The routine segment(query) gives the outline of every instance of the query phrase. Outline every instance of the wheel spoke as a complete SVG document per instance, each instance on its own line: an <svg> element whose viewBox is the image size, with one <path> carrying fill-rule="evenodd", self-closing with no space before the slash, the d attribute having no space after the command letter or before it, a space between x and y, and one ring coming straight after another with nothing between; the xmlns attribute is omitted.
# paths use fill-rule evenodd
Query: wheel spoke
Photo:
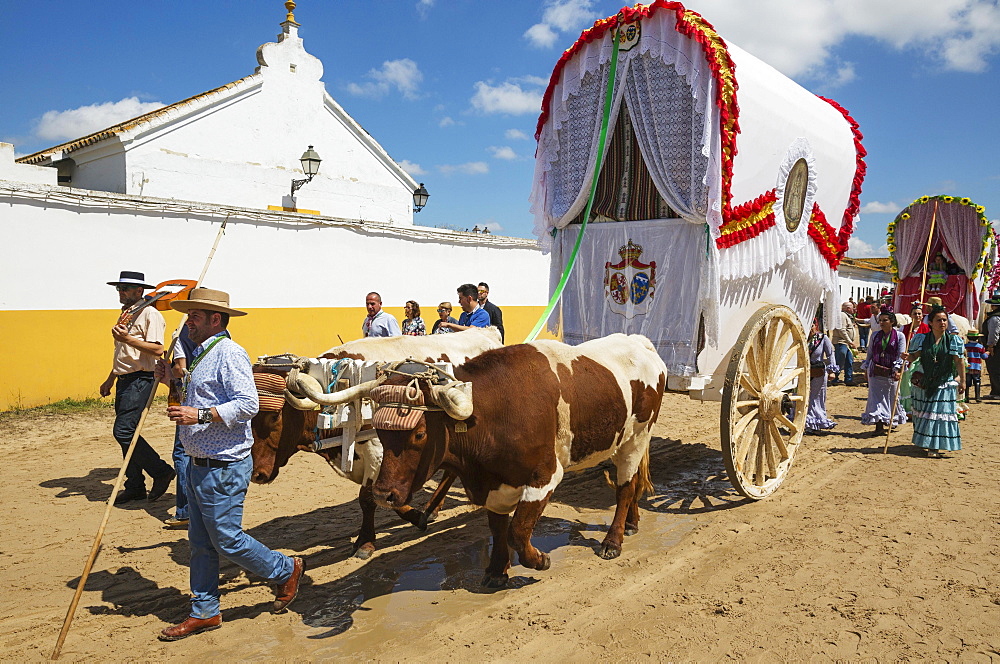
<svg viewBox="0 0 1000 664"><path fill-rule="evenodd" d="M800 367L793 370L784 376L779 380L775 384L775 389L780 390L786 385L788 384L795 378L801 374L804 374L805 369Z"/></svg>
<svg viewBox="0 0 1000 664"><path fill-rule="evenodd" d="M740 385L754 396L759 398L761 389L757 384L754 384L753 380L749 373L740 373Z"/></svg>
<svg viewBox="0 0 1000 664"><path fill-rule="evenodd" d="M794 436L799 432L799 427L794 422L789 420L783 413L779 412L775 414L775 419L778 420L778 423L787 428L792 436ZM787 458L787 450L784 446L783 440L779 445L781 449L782 456Z"/></svg>
<svg viewBox="0 0 1000 664"><path fill-rule="evenodd" d="M761 422L757 432L756 459L754 481L754 485L761 486L764 482L764 459L765 457L763 448L767 445L766 440L767 435L766 431L759 431L763 428L763 422Z"/></svg>
<svg viewBox="0 0 1000 664"><path fill-rule="evenodd" d="M757 355L756 349L754 344L751 340L747 347L746 361L749 374L758 385L762 384L760 371L759 371Z"/></svg>
<svg viewBox="0 0 1000 664"><path fill-rule="evenodd" d="M732 429L732 435L731 439L733 449L736 449L741 438L747 427L757 416L757 412L753 410L743 415L737 423Z"/></svg>
<svg viewBox="0 0 1000 664"><path fill-rule="evenodd" d="M754 399L752 400L745 400L737 401L735 405L737 409L745 407L750 407L759 408L759 400Z"/></svg>
<svg viewBox="0 0 1000 664"><path fill-rule="evenodd" d="M796 350L794 346L783 355L780 360L776 361L777 349L785 347L788 338L791 334L791 329L782 320L778 319L778 326L780 333L776 334L775 346L773 346L774 352L771 356L773 364L770 367L769 377L778 376L784 367L786 367L791 355Z"/></svg>
<svg viewBox="0 0 1000 664"><path fill-rule="evenodd" d="M789 397L790 401L795 402L803 402L806 398L802 395L790 395Z"/></svg>
<svg viewBox="0 0 1000 664"><path fill-rule="evenodd" d="M769 435L765 437L767 441L765 449L767 466L769 477L773 479L777 477L777 463L775 457L775 449L780 439L780 434L773 420L768 420L767 425Z"/></svg>
<svg viewBox="0 0 1000 664"><path fill-rule="evenodd" d="M750 446L756 435L756 429L759 424L759 420L755 420L755 427L746 426L742 433L740 439L734 441L736 452L734 456L734 461L737 467L742 473L750 450Z"/></svg>
<svg viewBox="0 0 1000 664"><path fill-rule="evenodd" d="M770 423L772 430L772 435L780 456L780 460L784 461L789 458L787 446L786 445L776 423L772 420ZM777 477L776 468L773 468L774 473L773 477ZM773 455L772 457L772 463L773 461Z"/></svg>
<svg viewBox="0 0 1000 664"><path fill-rule="evenodd" d="M777 365L775 375L780 374L781 371L787 367L792 358L798 352L798 347L794 344L789 348L787 349Z"/></svg>

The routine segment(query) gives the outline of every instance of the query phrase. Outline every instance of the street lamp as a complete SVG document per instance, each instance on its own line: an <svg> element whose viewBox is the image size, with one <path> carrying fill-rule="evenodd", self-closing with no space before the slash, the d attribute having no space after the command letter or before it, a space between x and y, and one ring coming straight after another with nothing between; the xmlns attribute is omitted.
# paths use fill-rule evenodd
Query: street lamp
<svg viewBox="0 0 1000 664"><path fill-rule="evenodd" d="M318 154L314 150L312 145L309 145L307 151L304 152L300 158L302 170L307 177L302 179L292 179L291 194L294 197L296 191L304 185L310 182L318 172L322 160Z"/></svg>
<svg viewBox="0 0 1000 664"><path fill-rule="evenodd" d="M413 192L413 196L414 212L419 212L426 204L429 197L429 194L425 188L424 183L420 183L419 187Z"/></svg>

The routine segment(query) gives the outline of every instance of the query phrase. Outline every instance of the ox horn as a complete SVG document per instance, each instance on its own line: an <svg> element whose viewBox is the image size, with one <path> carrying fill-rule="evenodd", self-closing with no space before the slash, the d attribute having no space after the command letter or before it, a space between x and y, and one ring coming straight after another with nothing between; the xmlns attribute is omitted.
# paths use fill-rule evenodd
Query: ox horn
<svg viewBox="0 0 1000 664"><path fill-rule="evenodd" d="M289 389L300 392L313 402L323 406L334 406L344 404L366 396L383 381L378 379L370 381L333 393L324 393L320 384L314 377L299 372L297 369L293 369L288 376L286 382Z"/></svg>
<svg viewBox="0 0 1000 664"><path fill-rule="evenodd" d="M294 395L290 390L286 389L284 395L286 402L294 408L301 411L310 411L320 409L319 405L307 398L301 398Z"/></svg>
<svg viewBox="0 0 1000 664"><path fill-rule="evenodd" d="M458 420L467 420L473 413L472 384L467 382L453 382L443 386L431 386L431 399L451 417Z"/></svg>

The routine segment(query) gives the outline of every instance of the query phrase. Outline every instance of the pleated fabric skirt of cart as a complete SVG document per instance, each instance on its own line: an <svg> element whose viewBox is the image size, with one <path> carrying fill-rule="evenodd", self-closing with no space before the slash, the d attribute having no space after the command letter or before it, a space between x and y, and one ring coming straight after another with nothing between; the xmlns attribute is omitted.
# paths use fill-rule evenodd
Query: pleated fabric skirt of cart
<svg viewBox="0 0 1000 664"><path fill-rule="evenodd" d="M953 451L961 449L961 443L958 419L956 409L957 383L953 378L930 392L914 385L912 389L914 431L912 441L914 445L928 449Z"/></svg>

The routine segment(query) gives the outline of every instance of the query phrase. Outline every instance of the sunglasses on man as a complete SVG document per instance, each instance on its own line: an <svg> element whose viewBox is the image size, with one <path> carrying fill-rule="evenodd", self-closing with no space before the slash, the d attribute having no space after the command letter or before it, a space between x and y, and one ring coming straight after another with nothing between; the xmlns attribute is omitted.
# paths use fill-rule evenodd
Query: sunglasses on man
<svg viewBox="0 0 1000 664"><path fill-rule="evenodd" d="M135 288L139 288L137 286L129 285L121 285L121 284L116 286L116 291L121 292L131 290Z"/></svg>
<svg viewBox="0 0 1000 664"><path fill-rule="evenodd" d="M438 308L437 310L439 313L444 312L449 312L453 310L450 308Z"/></svg>

